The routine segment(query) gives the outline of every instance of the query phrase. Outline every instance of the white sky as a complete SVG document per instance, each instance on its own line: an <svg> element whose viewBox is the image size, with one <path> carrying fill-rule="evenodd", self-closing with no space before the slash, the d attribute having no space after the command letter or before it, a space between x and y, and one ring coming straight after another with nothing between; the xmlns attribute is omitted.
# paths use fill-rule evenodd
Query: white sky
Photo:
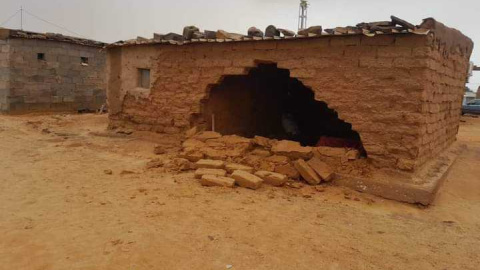
<svg viewBox="0 0 480 270"><path fill-rule="evenodd" d="M158 0L0 0L0 24L20 9L21 4L28 11L42 18L80 34L84 37L107 42L133 38L137 36L151 37L153 32L162 33L172 32L181 33L184 25L195 25L201 29L214 30L220 29L246 34L248 27L253 26L263 29L270 24L293 30L297 29L298 0L176 0L172 1ZM310 5L308 25L321 25L325 28L352 25L364 21L388 20L391 14L417 24L424 18L433 17L451 27L457 28L476 42L480 40L480 26L477 21L480 16L480 0L404 0L400 1L384 0L309 0ZM26 15L24 17L24 29L32 31L72 34ZM480 70L471 79L470 88L477 89L480 85ZM20 28L20 16L17 16L4 26L8 28ZM472 61L480 65L480 47L472 56Z"/></svg>

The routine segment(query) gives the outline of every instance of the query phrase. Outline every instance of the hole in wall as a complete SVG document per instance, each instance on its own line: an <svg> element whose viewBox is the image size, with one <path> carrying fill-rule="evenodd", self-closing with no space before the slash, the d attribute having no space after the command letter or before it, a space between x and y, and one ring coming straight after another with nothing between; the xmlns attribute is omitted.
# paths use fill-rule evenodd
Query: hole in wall
<svg viewBox="0 0 480 270"><path fill-rule="evenodd" d="M202 101L202 114L207 129L216 131L224 135L236 135L251 138L257 135L275 139L284 139L297 141L306 146L326 146L356 148L363 151L360 135L352 129L352 125L338 118L338 113L329 108L325 102L315 100L313 91L297 79L291 78L289 70L277 68L277 64L267 63L260 63L256 68L252 68L247 75L232 75L224 76L220 83L210 86L208 98Z"/></svg>

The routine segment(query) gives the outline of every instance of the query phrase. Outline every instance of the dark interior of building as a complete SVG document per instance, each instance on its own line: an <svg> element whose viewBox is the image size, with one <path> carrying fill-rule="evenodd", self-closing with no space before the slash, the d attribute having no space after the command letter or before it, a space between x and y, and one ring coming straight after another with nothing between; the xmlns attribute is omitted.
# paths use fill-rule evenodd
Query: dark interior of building
<svg viewBox="0 0 480 270"><path fill-rule="evenodd" d="M345 122L338 118L338 114L333 110L328 108L326 103L315 100L313 91L302 84L299 80L290 77L289 70L277 68L276 64L259 64L257 68L251 69L247 75L239 75L225 76L220 83L211 87L208 99L204 102L203 115L209 130L214 126L215 131L225 135L234 134L250 138L256 135L278 139L287 139L297 141L306 146L326 145L341 147L361 148L361 142L359 134L353 130L351 124Z"/></svg>

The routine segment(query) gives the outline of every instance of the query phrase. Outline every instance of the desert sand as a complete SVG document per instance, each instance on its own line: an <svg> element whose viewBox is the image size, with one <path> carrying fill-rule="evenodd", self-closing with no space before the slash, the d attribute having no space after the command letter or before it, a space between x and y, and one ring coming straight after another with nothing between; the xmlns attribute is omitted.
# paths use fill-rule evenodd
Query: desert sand
<svg viewBox="0 0 480 270"><path fill-rule="evenodd" d="M128 135L108 132L106 115L56 115L0 116L0 269L228 269L480 269L480 118L463 117L457 141L468 146L450 170L434 204L427 208L388 200L328 184L318 188L306 185L298 188L264 186L257 190L201 187L191 172L174 174L162 168L146 169L146 163L157 156L152 152L155 145L163 145L167 151L163 158L178 150L180 142L176 137L139 132Z"/></svg>

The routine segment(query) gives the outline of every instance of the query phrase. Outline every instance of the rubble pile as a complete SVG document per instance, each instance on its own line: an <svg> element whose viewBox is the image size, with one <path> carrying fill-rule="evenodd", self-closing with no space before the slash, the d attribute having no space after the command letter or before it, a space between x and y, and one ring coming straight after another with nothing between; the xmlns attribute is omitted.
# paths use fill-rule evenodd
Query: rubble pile
<svg viewBox="0 0 480 270"><path fill-rule="evenodd" d="M142 37L130 40L117 42L111 45L116 46L134 44L157 43L163 43L182 44L190 42L204 42L215 41L219 42L230 41L257 40L287 38L297 38L312 37L324 35L355 35L362 34L368 36L374 36L378 34L407 33L426 34L430 31L412 24L395 16L391 16L391 20L387 21L371 22L367 23L363 22L353 26L339 27L323 29L322 26L313 26L300 30L296 33L288 29L278 28L274 25L270 25L263 31L253 26L249 28L246 35L219 30L215 31L205 30L202 32L197 26L186 26L183 30L183 34L170 33L166 34L159 34L155 33L153 39L149 39Z"/></svg>
<svg viewBox="0 0 480 270"><path fill-rule="evenodd" d="M297 181L303 180L311 185L316 185L334 180L335 173L352 173L365 175L369 171L366 159L362 159L358 150L354 149L326 147L309 147L301 146L299 142L284 140L278 140L257 136L251 139L233 135L223 136L217 132L205 131L196 133L196 129L187 131L187 137L178 156L168 163L170 167L182 171L194 170L194 176L205 186L216 186L231 187L235 185L251 189L257 189L263 184L275 186L280 186Z"/></svg>

